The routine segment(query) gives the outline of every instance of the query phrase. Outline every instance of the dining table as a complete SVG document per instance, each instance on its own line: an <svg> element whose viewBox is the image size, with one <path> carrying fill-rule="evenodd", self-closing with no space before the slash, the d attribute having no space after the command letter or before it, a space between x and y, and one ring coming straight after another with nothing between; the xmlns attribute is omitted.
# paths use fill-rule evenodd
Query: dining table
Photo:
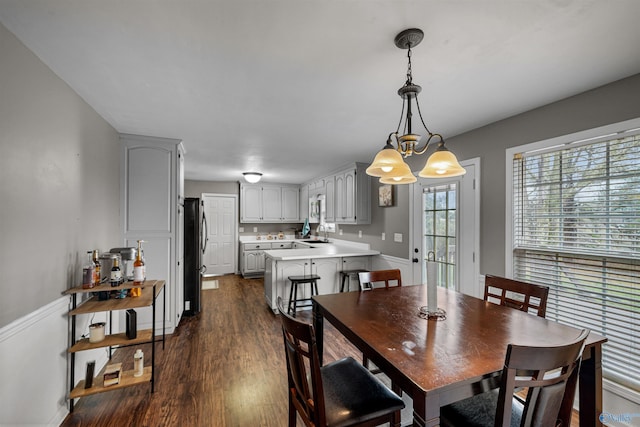
<svg viewBox="0 0 640 427"><path fill-rule="evenodd" d="M531 346L553 346L565 344L576 339L582 330L511 308L502 306L465 294L443 288L437 289L437 306L442 316L426 318L421 313L427 306L427 285L413 285L313 296L313 320L319 357L322 365L323 353L324 318L328 321L389 378L395 390L400 390L413 400L413 426L436 426L440 424L440 411L443 406L499 387L508 344ZM601 425L599 417L602 412L602 345L607 341L605 337L590 332L586 342L579 374L579 418L581 427Z"/></svg>

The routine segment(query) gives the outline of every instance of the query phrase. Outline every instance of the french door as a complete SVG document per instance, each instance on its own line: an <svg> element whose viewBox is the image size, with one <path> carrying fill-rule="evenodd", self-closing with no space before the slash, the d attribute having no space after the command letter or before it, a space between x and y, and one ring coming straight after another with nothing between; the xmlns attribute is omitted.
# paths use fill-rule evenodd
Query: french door
<svg viewBox="0 0 640 427"><path fill-rule="evenodd" d="M437 267L437 281L439 286L456 290L469 295L481 297L478 283L479 265L479 159L460 162L467 172L464 176L447 179L433 179L419 178L413 185L412 206L412 218L413 228L412 243L413 277L415 283L426 283L426 266L428 260L435 260Z"/></svg>

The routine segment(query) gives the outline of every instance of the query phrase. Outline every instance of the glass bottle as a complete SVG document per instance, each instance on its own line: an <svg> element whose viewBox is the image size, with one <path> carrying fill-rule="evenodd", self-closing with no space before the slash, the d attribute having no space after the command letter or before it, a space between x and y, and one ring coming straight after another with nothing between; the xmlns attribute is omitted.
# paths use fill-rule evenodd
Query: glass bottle
<svg viewBox="0 0 640 427"><path fill-rule="evenodd" d="M110 276L110 283L112 287L116 287L120 285L122 281L122 275L121 270L119 266L119 259L120 258L117 257L113 258L113 265L111 269Z"/></svg>
<svg viewBox="0 0 640 427"><path fill-rule="evenodd" d="M145 280L145 264L142 257L142 249L141 245L144 240L138 240L138 247L135 260L133 264L133 270L134 276L133 281L134 285L142 285ZM131 289L130 295L133 297L137 297L141 295L141 288L135 287Z"/></svg>
<svg viewBox="0 0 640 427"><path fill-rule="evenodd" d="M83 266L82 281L82 287L85 289L89 289L94 287L95 276L95 265L92 259L92 252L87 250L87 258Z"/></svg>
<svg viewBox="0 0 640 427"><path fill-rule="evenodd" d="M144 373L144 355L141 349L137 349L134 355L134 372L133 376L135 377L139 377L143 375Z"/></svg>
<svg viewBox="0 0 640 427"><path fill-rule="evenodd" d="M101 265L99 259L99 255L98 250L94 250L93 253L92 257L92 261L94 264L94 285L96 286L100 285L101 281Z"/></svg>

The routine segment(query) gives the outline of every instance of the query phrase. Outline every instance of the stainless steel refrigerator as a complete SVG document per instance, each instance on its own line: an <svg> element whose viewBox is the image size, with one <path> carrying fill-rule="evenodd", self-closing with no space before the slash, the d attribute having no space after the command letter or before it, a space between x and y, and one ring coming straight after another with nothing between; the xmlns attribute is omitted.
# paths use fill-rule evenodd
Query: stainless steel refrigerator
<svg viewBox="0 0 640 427"><path fill-rule="evenodd" d="M202 262L202 256L206 248L207 230L207 223L203 208L202 201L198 198L185 198L184 205L184 315L195 315L201 311L202 276L206 270L206 266Z"/></svg>

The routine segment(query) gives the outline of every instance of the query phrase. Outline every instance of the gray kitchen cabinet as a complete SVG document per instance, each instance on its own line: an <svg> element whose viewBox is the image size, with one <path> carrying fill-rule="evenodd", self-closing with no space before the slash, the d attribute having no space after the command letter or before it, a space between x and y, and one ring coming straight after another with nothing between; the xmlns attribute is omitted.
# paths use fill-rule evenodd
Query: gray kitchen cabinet
<svg viewBox="0 0 640 427"><path fill-rule="evenodd" d="M309 184L304 184L300 186L299 201L299 221L303 222L304 220L308 218L309 214Z"/></svg>
<svg viewBox="0 0 640 427"><path fill-rule="evenodd" d="M137 240L144 240L142 244L147 276L163 280L166 284L162 292L166 293L167 315L162 325L157 325L157 330L164 328L171 334L182 316L184 299L179 262L183 257L181 245L183 220L182 212L183 190L184 186L183 163L184 150L179 140L127 134L121 134L122 152L122 169L124 173L122 184L121 222L123 229L122 247L137 247ZM150 328L153 321L151 308L142 308L138 313L139 327ZM124 313L120 313L120 324L125 325Z"/></svg>
<svg viewBox="0 0 640 427"><path fill-rule="evenodd" d="M335 203L334 209L335 215L335 222L339 224L371 224L371 199L370 195L371 191L370 177L366 173L366 164L356 163L334 174L335 195L333 199Z"/></svg>
<svg viewBox="0 0 640 427"><path fill-rule="evenodd" d="M240 219L240 223L272 223L295 222L299 222L299 195L300 191L299 186L295 185L261 184L249 184L241 183L240 194L240 208L241 212Z"/></svg>
<svg viewBox="0 0 640 427"><path fill-rule="evenodd" d="M325 178L325 221L331 223L336 222L336 216L335 205L336 207L335 198L335 178L333 175Z"/></svg>
<svg viewBox="0 0 640 427"><path fill-rule="evenodd" d="M282 210L282 222L300 222L300 213L299 209L300 201L300 190L299 186L283 186L281 190Z"/></svg>
<svg viewBox="0 0 640 427"><path fill-rule="evenodd" d="M241 221L239 222L254 223L261 222L263 217L262 200L262 186L249 186L241 185L241 196L240 200L241 210Z"/></svg>
<svg viewBox="0 0 640 427"><path fill-rule="evenodd" d="M248 277L263 276L265 269L265 258L264 251L271 249L271 243L267 242L262 243L243 243L241 247L242 254L241 259L241 272L244 277Z"/></svg>

